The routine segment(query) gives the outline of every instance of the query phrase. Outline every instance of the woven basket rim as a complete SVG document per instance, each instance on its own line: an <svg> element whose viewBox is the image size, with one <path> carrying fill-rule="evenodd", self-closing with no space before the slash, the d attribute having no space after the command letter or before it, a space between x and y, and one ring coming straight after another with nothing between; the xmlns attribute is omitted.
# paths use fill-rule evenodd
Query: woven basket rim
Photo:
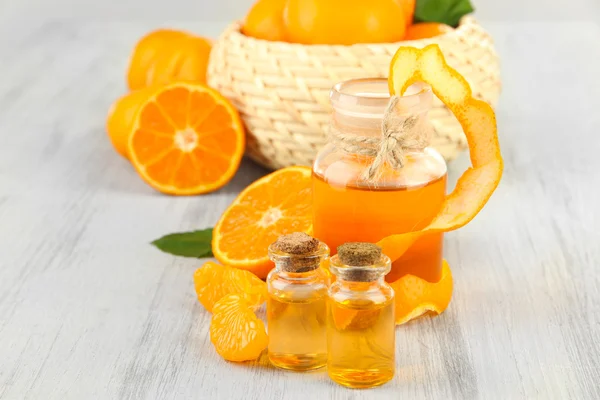
<svg viewBox="0 0 600 400"><path fill-rule="evenodd" d="M464 15L460 20L458 27L453 30L431 38L411 40L407 40L395 42L373 43L359 43L350 45L330 44L311 44L293 43L282 41L272 41L248 36L241 31L244 20L238 20L231 23L225 30L225 35L233 35L250 43L254 42L258 44L272 46L310 49L337 48L344 48L344 49L360 47L387 46L392 45L397 46L408 45L416 43L424 44L425 43L435 43L441 38L461 34L470 26L479 24L472 14Z"/></svg>

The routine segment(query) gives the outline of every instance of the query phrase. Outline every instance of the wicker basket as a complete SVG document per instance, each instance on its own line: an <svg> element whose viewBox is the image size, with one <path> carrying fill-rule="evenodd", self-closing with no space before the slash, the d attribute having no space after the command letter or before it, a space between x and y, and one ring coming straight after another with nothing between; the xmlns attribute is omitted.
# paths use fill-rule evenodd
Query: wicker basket
<svg viewBox="0 0 600 400"><path fill-rule="evenodd" d="M472 87L474 95L494 106L500 93L499 61L490 36L472 17L464 17L457 29L447 34L430 39L389 44L359 44L350 46L326 45L306 45L264 41L248 37L240 33L240 23L232 24L215 44L211 56L208 73L209 84L231 100L240 112L248 131L247 155L265 166L275 169L291 165L310 165L319 149L325 144L330 112L329 91L336 82L363 77L386 77L392 56L400 45L423 47L432 43L438 43L450 64L466 77ZM435 129L431 144L450 161L466 148L466 141L459 124L449 110L437 98L429 117Z"/></svg>

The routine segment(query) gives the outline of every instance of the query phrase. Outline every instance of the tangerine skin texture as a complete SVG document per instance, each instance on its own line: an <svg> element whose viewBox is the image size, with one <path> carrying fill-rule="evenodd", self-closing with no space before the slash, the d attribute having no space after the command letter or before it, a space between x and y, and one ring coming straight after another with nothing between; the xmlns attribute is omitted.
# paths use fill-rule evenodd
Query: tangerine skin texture
<svg viewBox="0 0 600 400"><path fill-rule="evenodd" d="M398 42L404 38L406 26L403 22L405 17L402 7L395 0L289 0L284 12L284 20L289 41L294 43L311 44L331 44L350 45L358 43L385 43Z"/></svg>

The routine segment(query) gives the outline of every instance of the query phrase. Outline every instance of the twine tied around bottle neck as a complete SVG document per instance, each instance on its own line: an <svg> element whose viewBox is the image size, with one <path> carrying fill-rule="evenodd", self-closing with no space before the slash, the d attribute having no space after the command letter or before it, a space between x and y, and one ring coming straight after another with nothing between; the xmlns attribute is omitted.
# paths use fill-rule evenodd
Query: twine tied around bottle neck
<svg viewBox="0 0 600 400"><path fill-rule="evenodd" d="M374 158L371 164L363 173L362 179L368 181L374 181L385 163L395 170L399 170L405 166L406 152L423 150L429 143L430 129L427 129L426 124L419 123L422 119L419 115L401 116L395 111L400 100L400 96L392 96L384 113L381 125L381 137L363 136L345 133L336 128L334 123L330 128L331 139L336 146L345 152Z"/></svg>

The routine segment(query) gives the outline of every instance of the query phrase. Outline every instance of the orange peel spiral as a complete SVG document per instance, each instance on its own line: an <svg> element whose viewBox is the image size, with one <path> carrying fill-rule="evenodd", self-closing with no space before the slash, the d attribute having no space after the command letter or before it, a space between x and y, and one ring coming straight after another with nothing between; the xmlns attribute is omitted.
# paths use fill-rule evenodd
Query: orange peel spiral
<svg viewBox="0 0 600 400"><path fill-rule="evenodd" d="M468 144L472 166L465 171L459 179L453 191L445 199L439 212L427 226L419 231L390 235L377 243L392 260L397 260L417 239L424 235L455 230L469 223L485 205L499 184L502 175L503 165L497 133L497 125L494 111L488 104L473 97L471 88L465 78L448 65L438 45L433 44L421 49L410 47L400 47L391 61L389 80L389 88L392 95L401 95L412 85L417 82L429 84L436 95L454 114L463 128Z"/></svg>

